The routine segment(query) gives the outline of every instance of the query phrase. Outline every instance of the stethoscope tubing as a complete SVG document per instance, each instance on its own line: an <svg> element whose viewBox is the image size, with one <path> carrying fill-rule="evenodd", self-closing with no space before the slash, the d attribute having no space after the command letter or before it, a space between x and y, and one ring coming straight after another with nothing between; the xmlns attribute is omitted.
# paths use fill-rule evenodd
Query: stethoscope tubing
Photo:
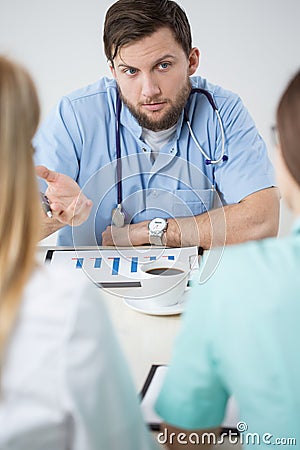
<svg viewBox="0 0 300 450"><path fill-rule="evenodd" d="M120 132L120 118L122 103L119 95L117 95L116 112L116 140L117 168L116 166L117 174L117 194L118 206L121 206L123 198L122 187L122 170L121 153Z"/></svg>

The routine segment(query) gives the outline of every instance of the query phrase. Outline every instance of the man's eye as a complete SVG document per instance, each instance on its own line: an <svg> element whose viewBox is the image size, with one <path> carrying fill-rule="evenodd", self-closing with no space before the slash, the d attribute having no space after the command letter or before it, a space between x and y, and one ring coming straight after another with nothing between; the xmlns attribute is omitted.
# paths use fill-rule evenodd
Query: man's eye
<svg viewBox="0 0 300 450"><path fill-rule="evenodd" d="M133 75L137 73L137 70L133 68L129 68L125 70L125 73L129 75Z"/></svg>
<svg viewBox="0 0 300 450"><path fill-rule="evenodd" d="M163 69L167 69L170 65L169 63L165 62L159 64L159 68Z"/></svg>

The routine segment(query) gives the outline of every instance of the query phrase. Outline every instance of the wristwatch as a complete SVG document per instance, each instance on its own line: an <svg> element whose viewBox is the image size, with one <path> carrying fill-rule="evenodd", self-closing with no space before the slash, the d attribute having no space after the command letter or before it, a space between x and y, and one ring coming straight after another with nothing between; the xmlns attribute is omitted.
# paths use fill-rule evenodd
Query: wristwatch
<svg viewBox="0 0 300 450"><path fill-rule="evenodd" d="M149 241L151 245L157 245L162 246L164 245L162 241L163 234L166 232L168 224L167 220L163 218L153 218L155 219L151 220L148 226L149 232Z"/></svg>

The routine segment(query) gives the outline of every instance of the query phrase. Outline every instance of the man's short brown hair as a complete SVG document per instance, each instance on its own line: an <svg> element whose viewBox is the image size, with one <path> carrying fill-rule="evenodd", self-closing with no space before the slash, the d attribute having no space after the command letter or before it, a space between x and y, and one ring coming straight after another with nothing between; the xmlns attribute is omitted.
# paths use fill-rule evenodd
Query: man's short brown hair
<svg viewBox="0 0 300 450"><path fill-rule="evenodd" d="M171 0L118 0L107 11L105 20L103 33L104 49L107 59L112 63L119 50L125 45L151 35L159 29L165 27L169 28L172 32L176 41L181 45L188 58L192 45L191 32L189 22L183 9L175 2Z"/></svg>

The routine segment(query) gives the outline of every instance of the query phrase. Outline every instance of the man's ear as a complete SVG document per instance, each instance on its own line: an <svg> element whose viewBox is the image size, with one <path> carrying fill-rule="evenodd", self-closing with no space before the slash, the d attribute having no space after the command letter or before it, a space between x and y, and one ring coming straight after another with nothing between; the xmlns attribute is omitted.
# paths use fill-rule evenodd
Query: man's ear
<svg viewBox="0 0 300 450"><path fill-rule="evenodd" d="M116 78L115 68L114 67L113 63L109 62L109 68L113 77Z"/></svg>
<svg viewBox="0 0 300 450"><path fill-rule="evenodd" d="M198 48L194 47L191 51L189 57L189 66L188 75L190 76L194 74L198 68L199 67L200 59L200 52Z"/></svg>

